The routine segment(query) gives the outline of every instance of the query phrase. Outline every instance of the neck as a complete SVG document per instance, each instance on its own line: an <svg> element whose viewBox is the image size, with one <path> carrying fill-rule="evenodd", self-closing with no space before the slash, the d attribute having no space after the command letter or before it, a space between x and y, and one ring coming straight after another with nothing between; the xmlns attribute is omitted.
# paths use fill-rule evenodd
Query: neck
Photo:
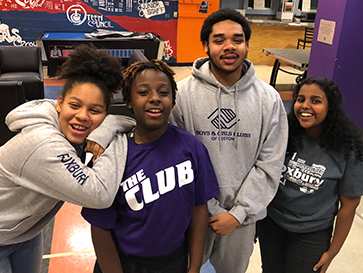
<svg viewBox="0 0 363 273"><path fill-rule="evenodd" d="M321 124L318 125L313 127L307 128L305 128L305 131L307 135L314 137L320 137L323 131L323 125Z"/></svg>
<svg viewBox="0 0 363 273"><path fill-rule="evenodd" d="M168 127L168 124L165 125L167 126L163 126L158 128L154 130L147 129L143 128L140 126L136 125L134 133L134 142L137 144L142 144L151 142L156 140L160 138L166 131Z"/></svg>

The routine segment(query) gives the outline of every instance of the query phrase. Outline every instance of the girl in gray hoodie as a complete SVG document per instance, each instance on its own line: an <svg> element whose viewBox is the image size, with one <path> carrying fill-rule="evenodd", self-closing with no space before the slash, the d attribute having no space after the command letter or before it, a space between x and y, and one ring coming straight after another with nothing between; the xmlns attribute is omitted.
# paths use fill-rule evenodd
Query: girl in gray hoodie
<svg viewBox="0 0 363 273"><path fill-rule="evenodd" d="M0 263L1 273L22 272L33 273L40 272L42 259L42 230L60 209L64 201L83 206L95 208L105 208L111 205L117 192L123 173L127 148L126 136L112 131L118 121L115 117L108 117L99 129L95 130L105 118L113 92L118 89L122 79L122 70L119 61L111 57L105 51L97 51L95 47L82 45L67 59L62 68L62 78L66 79L62 94L57 101L47 100L31 101L20 106L7 115L6 122L11 131L20 132L0 148ZM87 137L105 148L104 154L95 161L92 169L86 166L79 156L84 154L85 142ZM108 146L110 136L114 137ZM116 154L116 150L126 152ZM130 129L134 123L130 120ZM124 119L123 123L127 127L127 123ZM125 158L119 155L125 153Z"/></svg>

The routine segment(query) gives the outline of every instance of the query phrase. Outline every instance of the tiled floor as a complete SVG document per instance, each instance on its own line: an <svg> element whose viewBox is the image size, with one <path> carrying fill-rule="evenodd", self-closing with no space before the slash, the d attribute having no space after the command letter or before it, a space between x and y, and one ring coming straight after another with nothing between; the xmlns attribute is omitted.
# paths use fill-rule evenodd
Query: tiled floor
<svg viewBox="0 0 363 273"><path fill-rule="evenodd" d="M45 247L44 264L42 273L89 273L93 272L93 266L95 259L88 223L84 221L80 214L80 207L70 204L65 204L55 218L54 223L52 222L47 228L44 233L45 242L44 243ZM339 255L335 258L328 271L330 273L358 273L363 271L363 249L361 246L361 238L363 238L363 205L361 205L358 210L351 232ZM277 80L277 90L281 85L283 90L292 90L295 82L295 77L284 73L279 73ZM258 244L256 244L247 273L261 273L260 261ZM263 80L268 83L272 67L268 66L256 66L256 75ZM190 75L191 67L183 67L177 66L172 68L176 71L176 80L178 81ZM61 86L62 82L54 78L45 80L45 86ZM211 273L215 271L210 264L206 264L202 269L201 273ZM285 100L291 99L291 92L285 91L280 93L281 97Z"/></svg>

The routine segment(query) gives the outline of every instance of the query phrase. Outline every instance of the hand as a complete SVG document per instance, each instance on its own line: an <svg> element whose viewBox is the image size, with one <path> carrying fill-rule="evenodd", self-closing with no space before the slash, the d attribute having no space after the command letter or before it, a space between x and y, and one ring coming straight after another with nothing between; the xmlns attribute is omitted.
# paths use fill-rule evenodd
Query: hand
<svg viewBox="0 0 363 273"><path fill-rule="evenodd" d="M105 150L100 145L95 142L88 140L87 143L87 145L85 149L85 152L91 152L93 155L94 160L98 158L102 155Z"/></svg>
<svg viewBox="0 0 363 273"><path fill-rule="evenodd" d="M314 266L313 270L316 271L321 267L321 273L325 273L326 272L334 257L332 256L327 252L325 252L321 257L318 263Z"/></svg>
<svg viewBox="0 0 363 273"><path fill-rule="evenodd" d="M240 224L236 218L228 212L225 212L218 215L210 217L208 221L209 225L216 234L221 236L223 235L227 235L232 232L238 227L240 226Z"/></svg>

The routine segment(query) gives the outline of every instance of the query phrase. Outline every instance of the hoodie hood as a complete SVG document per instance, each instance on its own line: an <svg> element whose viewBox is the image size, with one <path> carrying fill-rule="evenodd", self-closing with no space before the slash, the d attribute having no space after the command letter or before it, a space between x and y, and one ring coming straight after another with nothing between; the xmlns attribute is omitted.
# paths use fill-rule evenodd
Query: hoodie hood
<svg viewBox="0 0 363 273"><path fill-rule="evenodd" d="M231 87L227 87L221 84L215 77L211 71L210 66L210 61L208 57L200 58L195 61L192 68L191 74L195 77L201 80L206 82L215 87L220 88L222 92L230 93L235 91L239 92L250 88L254 81L255 77L255 70L251 62L245 59L242 65L242 74L240 79ZM236 89L236 85L238 86Z"/></svg>
<svg viewBox="0 0 363 273"><path fill-rule="evenodd" d="M227 93L234 94L234 109L238 109L238 93L245 91L250 89L253 84L255 80L255 70L251 62L245 59L242 64L242 70L241 77L233 86L227 87L221 84L215 77L212 72L210 68L210 61L208 57L200 58L195 61L191 73L192 75L200 80L209 84L213 87L212 89L217 91L218 103L218 113L219 133L221 133L221 119L222 121L221 112L221 93ZM239 129L238 124L234 127L236 136ZM236 149L238 144L236 137L234 142ZM237 110L237 120L241 119L239 118ZM219 140L219 148L221 147L221 143Z"/></svg>
<svg viewBox="0 0 363 273"><path fill-rule="evenodd" d="M58 116L56 109L56 100L43 99L45 100L35 100L27 102L19 106L10 112L7 116L5 120L7 125L11 131L18 132L22 130L23 128L36 125L42 124L42 123L51 125L56 126L59 131L60 131Z"/></svg>

